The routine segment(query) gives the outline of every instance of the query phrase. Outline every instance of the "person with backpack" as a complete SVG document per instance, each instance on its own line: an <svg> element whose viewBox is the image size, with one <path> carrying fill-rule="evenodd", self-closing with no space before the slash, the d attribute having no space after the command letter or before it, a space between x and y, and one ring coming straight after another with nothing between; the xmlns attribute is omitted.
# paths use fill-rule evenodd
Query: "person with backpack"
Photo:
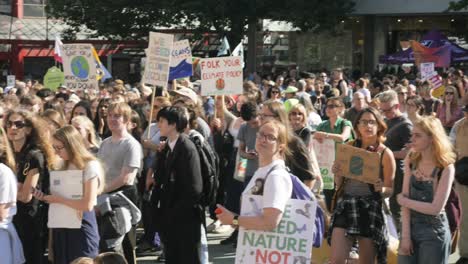
<svg viewBox="0 0 468 264"><path fill-rule="evenodd" d="M455 170L453 165L456 157L452 145L447 137L441 122L436 117L423 117L414 124L413 134L411 138L411 151L405 159L405 166L402 192L396 198L402 209L402 227L398 263L448 263L451 247L451 236L445 206L449 197L453 183Z"/></svg>
<svg viewBox="0 0 468 264"><path fill-rule="evenodd" d="M198 151L194 144L184 132L188 125L188 114L186 109L181 107L165 107L160 110L157 117L160 135L167 138L167 143L163 150L157 154L155 169L155 188L159 189L159 200L156 204L159 218L158 227L164 247L164 255L168 264L177 263L197 264L201 263L200 249L202 224L205 218L204 209L201 203L203 188L203 181Z"/></svg>
<svg viewBox="0 0 468 264"><path fill-rule="evenodd" d="M279 223L285 210L286 204L291 197L293 185L291 178L286 168L284 159L288 150L287 146L289 134L285 125L274 119L267 121L261 125L257 134L255 148L258 154L259 166L253 177L244 190L243 195L263 195L263 207L262 214L257 216L240 216L228 210L221 205L218 205L218 212L217 216L222 224L228 224L241 227L252 230L269 231L274 230Z"/></svg>
<svg viewBox="0 0 468 264"><path fill-rule="evenodd" d="M334 198L333 214L330 221L329 242L331 246L331 263L346 263L353 242L356 238L359 243L359 263L375 263L375 257L379 264L387 264L387 253L388 237L383 207L383 199L391 196L393 189L393 180L395 173L395 163L392 152L383 144L386 125L378 110L371 108L365 108L358 115L354 124L357 139L348 143L355 147L379 153L381 157L378 183L370 184L344 177L341 166L335 163L332 169L335 176L337 191Z"/></svg>

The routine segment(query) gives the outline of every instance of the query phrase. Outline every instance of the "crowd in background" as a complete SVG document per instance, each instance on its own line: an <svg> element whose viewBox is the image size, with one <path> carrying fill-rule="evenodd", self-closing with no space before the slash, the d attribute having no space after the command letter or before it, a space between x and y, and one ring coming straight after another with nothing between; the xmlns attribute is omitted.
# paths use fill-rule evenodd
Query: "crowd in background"
<svg viewBox="0 0 468 264"><path fill-rule="evenodd" d="M452 68L442 74L445 91L440 99L431 95L434 88L430 81L401 79L389 74L376 78L366 73L351 80L339 69L314 73L285 72L276 76L252 74L244 83L242 95L200 96L199 81L191 82L188 78L171 82L166 89L152 88L142 85L134 87L117 79L94 89L71 89L61 85L55 92L36 81L17 81L15 87L4 87L0 104L0 226L0 244L7 263L33 263L47 263L45 252L53 263L69 263L80 257L96 258L102 252L117 252L123 255L128 263L136 263L136 253L162 254L167 263L207 263L206 232L231 233L221 244L237 244L237 225L262 230L274 229L285 205L272 196L271 211L265 210L263 219L238 219L241 195L251 190L251 180L266 176L265 165L285 166L325 202L321 204L331 217L328 233L332 263L344 263L354 252L369 263L377 257L379 263L386 263L387 231L383 212L388 208L399 234L400 244L399 254L401 263L420 263L438 259L437 263L447 263L455 233L459 234L459 263L468 263L468 215L462 208L468 205L468 187L454 182L454 162L468 156L468 78L460 71ZM338 144L348 144L381 154L381 183L374 185L347 179L338 166L334 166L335 187L324 189L313 141L323 142L327 138ZM50 171L83 169L83 196L76 201L50 193ZM204 190L202 158L194 143L194 138L210 146L218 161L216 202L208 205L201 202ZM48 204L58 203L74 209L82 221L81 229L47 228ZM276 185L265 183L265 195L288 198L289 183ZM140 222L145 233L136 241L136 228ZM222 215L215 215L216 204L222 205L225 211ZM214 220L209 226L205 222L205 211ZM459 200L453 202L452 189ZM445 206L454 203L452 212ZM282 170L275 178L285 177Z"/></svg>

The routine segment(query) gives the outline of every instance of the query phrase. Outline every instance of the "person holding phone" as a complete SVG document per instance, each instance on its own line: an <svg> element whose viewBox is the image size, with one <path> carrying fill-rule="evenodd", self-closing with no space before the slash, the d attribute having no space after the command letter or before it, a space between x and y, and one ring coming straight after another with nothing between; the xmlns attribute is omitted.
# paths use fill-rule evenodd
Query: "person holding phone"
<svg viewBox="0 0 468 264"><path fill-rule="evenodd" d="M99 236L95 213L93 209L96 204L97 196L103 189L103 170L101 164L92 153L88 150L80 133L72 125L68 125L56 131L53 137L53 147L56 153L63 161L58 167L59 170L83 170L83 195L81 199L70 199L54 194L47 195L38 190L33 193L36 198L47 203L59 203L76 210L76 213L80 215L82 223L80 228L76 229L66 228L55 228L51 229L52 235L53 263L69 263L79 257L89 257L93 258L97 256L99 252Z"/></svg>

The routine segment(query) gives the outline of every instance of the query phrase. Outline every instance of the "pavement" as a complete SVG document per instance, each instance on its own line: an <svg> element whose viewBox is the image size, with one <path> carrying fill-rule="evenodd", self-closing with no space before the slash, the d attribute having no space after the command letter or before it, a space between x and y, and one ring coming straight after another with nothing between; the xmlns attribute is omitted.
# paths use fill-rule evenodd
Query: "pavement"
<svg viewBox="0 0 468 264"><path fill-rule="evenodd" d="M235 261L235 248L231 245L220 245L220 241L228 237L232 232L228 232L223 234L218 234L208 233L208 241L209 257L210 263L217 264L233 264ZM163 263L157 261L157 256L146 256L144 257L137 257L137 264L142 264ZM207 226L213 221L211 219L207 219Z"/></svg>
<svg viewBox="0 0 468 264"><path fill-rule="evenodd" d="M208 241L209 257L210 263L217 264L235 264L235 248L231 245L220 245L220 241L228 237L231 232L228 232L223 234L218 234L208 233ZM157 256L147 256L145 257L137 257L137 264L142 264L163 263L157 261ZM459 257L458 251L450 256L449 260L449 264L455 264ZM207 221L207 226L213 221L208 218Z"/></svg>

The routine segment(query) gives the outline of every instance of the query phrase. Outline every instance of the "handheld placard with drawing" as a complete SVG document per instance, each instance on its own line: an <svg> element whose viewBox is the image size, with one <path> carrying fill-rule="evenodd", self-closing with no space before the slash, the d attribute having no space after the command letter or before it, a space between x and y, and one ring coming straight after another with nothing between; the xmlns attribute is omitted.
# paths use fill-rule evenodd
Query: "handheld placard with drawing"
<svg viewBox="0 0 468 264"><path fill-rule="evenodd" d="M62 171L50 171L50 190L51 194L70 199L81 199L83 196L83 170L66 170ZM78 211L65 205L57 203L53 203L49 205L48 228L80 228L81 226L82 219Z"/></svg>
<svg viewBox="0 0 468 264"><path fill-rule="evenodd" d="M334 161L339 165L344 177L350 178L352 179L371 184L376 184L380 179L380 174L381 162L380 153L374 152L369 151L349 145L345 144L341 144L337 146L336 160Z"/></svg>

